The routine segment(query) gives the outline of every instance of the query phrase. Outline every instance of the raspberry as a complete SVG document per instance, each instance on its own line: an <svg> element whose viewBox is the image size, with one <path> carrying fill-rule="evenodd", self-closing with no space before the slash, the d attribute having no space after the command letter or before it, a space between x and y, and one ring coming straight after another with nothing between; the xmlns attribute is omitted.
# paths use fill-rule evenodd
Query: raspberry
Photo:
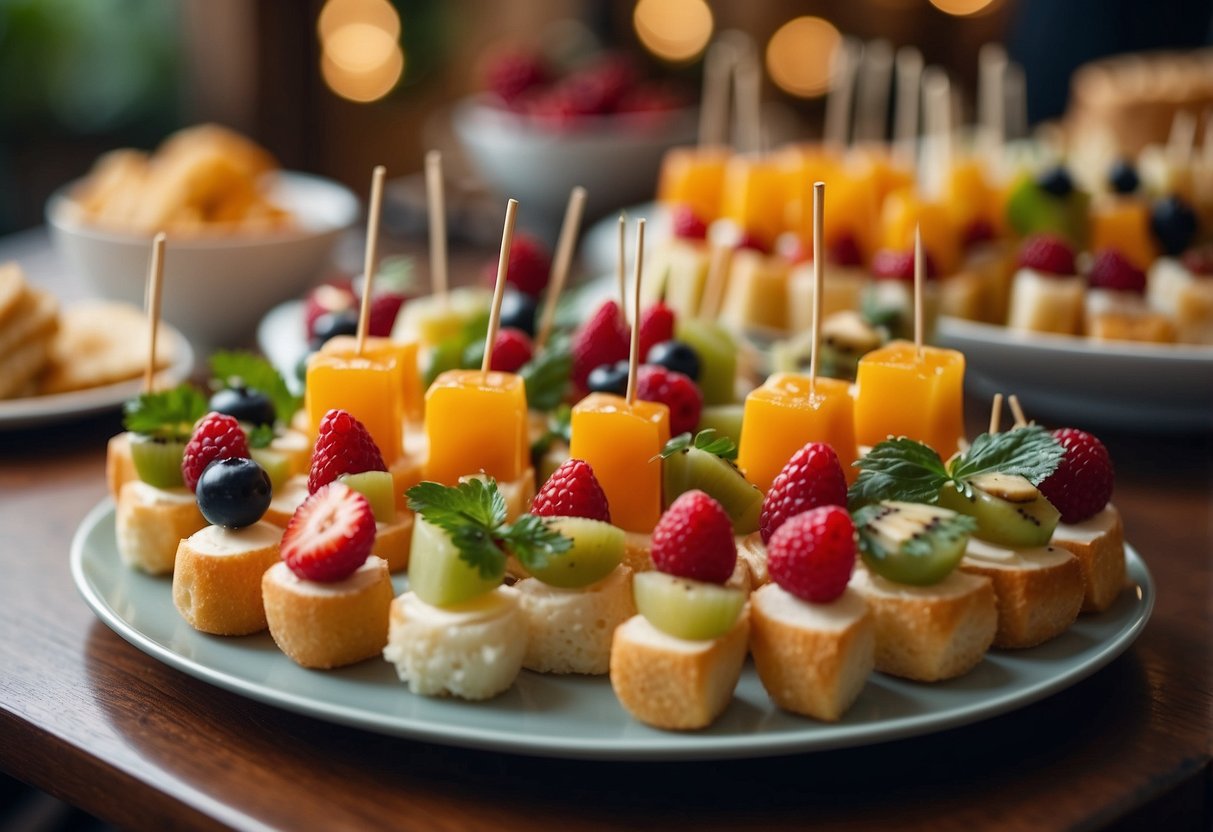
<svg viewBox="0 0 1213 832"><path fill-rule="evenodd" d="M746 249L756 251L763 254L769 253L769 246L760 238L754 233L747 231L741 232L734 245L735 250Z"/></svg>
<svg viewBox="0 0 1213 832"><path fill-rule="evenodd" d="M658 301L643 311L640 321L639 346L639 354L642 361L654 344L674 339L675 316L672 310L664 302Z"/></svg>
<svg viewBox="0 0 1213 832"><path fill-rule="evenodd" d="M570 96L563 89L557 88L527 97L520 105L528 115L541 122L544 128L554 131L561 131L573 128L581 116Z"/></svg>
<svg viewBox="0 0 1213 832"><path fill-rule="evenodd" d="M543 243L528 234L518 234L514 238L510 246L506 280L521 292L535 298L542 293L547 284L551 267L551 259ZM494 285L496 278L497 262L486 264L485 279L487 284Z"/></svg>
<svg viewBox="0 0 1213 832"><path fill-rule="evenodd" d="M236 419L228 415L211 411L198 422L184 452L181 469L185 485L191 492L195 492L199 478L210 463L219 459L249 457L247 438Z"/></svg>
<svg viewBox="0 0 1213 832"><path fill-rule="evenodd" d="M887 249L881 249L873 257L871 268L874 277L878 279L891 279L909 281L914 281L915 256L913 250L899 251ZM924 251L924 279L934 279L937 275L934 262L929 252Z"/></svg>
<svg viewBox="0 0 1213 832"><path fill-rule="evenodd" d="M313 494L342 475L360 473L368 471L387 471L382 455L366 427L346 410L332 409L325 414L320 423L309 475L308 485L309 493Z"/></svg>
<svg viewBox="0 0 1213 832"><path fill-rule="evenodd" d="M845 590L852 573L856 555L856 531L846 509L835 506L821 506L794 516L784 523L772 537L767 548L767 563L771 579L783 589L803 600L815 603L829 603L838 598Z"/></svg>
<svg viewBox="0 0 1213 832"><path fill-rule="evenodd" d="M630 60L621 56L610 56L587 68L569 75L561 85L570 97L577 112L583 115L602 115L614 112L622 100L635 87L638 75L636 69Z"/></svg>
<svg viewBox="0 0 1213 832"><path fill-rule="evenodd" d="M368 334L374 337L389 337L400 309L407 298L403 295L393 292L375 293L371 301L371 308L369 313Z"/></svg>
<svg viewBox="0 0 1213 832"><path fill-rule="evenodd" d="M791 517L820 506L845 506L847 501L847 483L839 460L831 445L819 442L810 442L794 453L773 481L763 501L760 517L760 531L763 542L768 544L776 531Z"/></svg>
<svg viewBox="0 0 1213 832"><path fill-rule="evenodd" d="M689 377L657 365L643 365L638 368L636 395L641 400L665 404L670 410L669 420L671 436L694 431L699 422L703 404L701 391Z"/></svg>
<svg viewBox="0 0 1213 832"><path fill-rule="evenodd" d="M565 516L582 517L610 523L609 505L606 496L588 463L578 459L570 459L562 463L543 485L532 502L531 513L539 516L552 517Z"/></svg>
<svg viewBox="0 0 1213 832"><path fill-rule="evenodd" d="M692 490L681 494L662 515L652 534L651 556L655 568L661 572L685 578L724 585L735 569L737 556L732 525L728 515L719 503L702 491Z"/></svg>
<svg viewBox="0 0 1213 832"><path fill-rule="evenodd" d="M485 82L487 87L508 105L514 105L524 94L548 81L548 70L539 56L531 53L523 52L512 52L497 56L487 67Z"/></svg>
<svg viewBox="0 0 1213 832"><path fill-rule="evenodd" d="M826 245L827 262L835 266L850 268L862 266L863 262L862 252L854 235L847 233L841 235Z"/></svg>
<svg viewBox="0 0 1213 832"><path fill-rule="evenodd" d="M530 337L522 330L510 328L502 328L497 334L491 359L490 369L496 371L515 373L533 357L533 346Z"/></svg>
<svg viewBox="0 0 1213 832"><path fill-rule="evenodd" d="M326 485L307 498L296 510L284 531L280 545L281 554L288 567L301 579L322 582L340 581L352 574L366 561L375 540L376 524L369 501L361 494L342 483L337 482Z"/></svg>
<svg viewBox="0 0 1213 832"><path fill-rule="evenodd" d="M674 237L682 239L705 240L707 235L707 227L704 221L694 212L690 206L680 205L674 207L672 223Z"/></svg>
<svg viewBox="0 0 1213 832"><path fill-rule="evenodd" d="M1017 260L1018 267L1032 269L1049 275L1070 276L1076 274L1076 269L1073 250L1065 240L1058 236L1043 234L1029 237L1020 249Z"/></svg>
<svg viewBox="0 0 1213 832"><path fill-rule="evenodd" d="M1087 277L1089 288L1132 292L1143 295L1146 288L1146 274L1137 268L1118 251L1114 249L1106 249L1096 254Z"/></svg>
<svg viewBox="0 0 1213 832"><path fill-rule="evenodd" d="M1182 264L1195 275L1208 276L1213 274L1213 244L1190 249L1182 256Z"/></svg>
<svg viewBox="0 0 1213 832"><path fill-rule="evenodd" d="M1071 427L1053 431L1053 435L1062 445L1066 452L1056 470L1038 486L1045 498L1061 513L1061 522L1069 524L1081 522L1092 517L1104 508L1111 498L1114 482L1114 471L1108 451L1099 439L1083 431Z"/></svg>
<svg viewBox="0 0 1213 832"><path fill-rule="evenodd" d="M622 318L618 305L613 301L606 301L575 334L572 344L573 364L571 378L580 389L586 389L588 376L592 370L601 365L627 359L629 355L629 338L622 324Z"/></svg>

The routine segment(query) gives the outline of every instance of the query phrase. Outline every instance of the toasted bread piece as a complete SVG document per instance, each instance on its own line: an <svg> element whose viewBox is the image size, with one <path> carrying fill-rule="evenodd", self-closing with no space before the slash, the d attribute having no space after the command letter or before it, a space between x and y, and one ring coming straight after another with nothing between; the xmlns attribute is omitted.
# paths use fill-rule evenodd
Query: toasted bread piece
<svg viewBox="0 0 1213 832"><path fill-rule="evenodd" d="M998 616L994 591L989 578L955 571L937 584L919 587L893 583L858 565L849 586L863 596L873 613L876 632L876 669L888 674L925 682L937 681L962 676L979 663L992 643L998 626Z"/></svg>
<svg viewBox="0 0 1213 832"><path fill-rule="evenodd" d="M601 581L583 588L567 589L546 585L534 577L520 581L514 586L520 595L522 612L527 623L527 648L523 663L526 669L544 673L601 675L608 673L612 639L615 628L636 613L631 581L632 571L622 564Z"/></svg>
<svg viewBox="0 0 1213 832"><path fill-rule="evenodd" d="M825 721L837 721L858 696L875 664L875 623L862 596L850 588L833 602L826 604L807 604L771 582L751 595L751 626L750 649L761 681L773 701L783 709Z"/></svg>
<svg viewBox="0 0 1213 832"><path fill-rule="evenodd" d="M398 510L396 518L392 523L376 523L376 537L371 553L387 561L390 572L397 573L407 569L409 560L415 515L407 510Z"/></svg>
<svg viewBox="0 0 1213 832"><path fill-rule="evenodd" d="M1126 573L1123 528L1119 512L1110 502L1099 514L1079 524L1060 524L1054 532L1051 544L1068 550L1077 558L1081 569L1084 589L1081 612L1101 612L1111 606L1126 584Z"/></svg>
<svg viewBox="0 0 1213 832"><path fill-rule="evenodd" d="M16 262L0 263L0 327L5 326L17 308L21 300L26 296L27 286L23 271Z"/></svg>
<svg viewBox="0 0 1213 832"><path fill-rule="evenodd" d="M124 563L153 575L168 574L174 570L175 558L180 542L206 526L207 522L200 512L194 495L185 488L159 489L142 482L136 478L124 484L119 491L116 512L116 536L118 551Z"/></svg>
<svg viewBox="0 0 1213 832"><path fill-rule="evenodd" d="M55 297L49 293L26 285L13 305L6 320L0 323L0 356L6 356L20 347L35 341L40 341L53 335L58 329L59 304Z"/></svg>
<svg viewBox="0 0 1213 832"><path fill-rule="evenodd" d="M629 567L634 573L649 571L653 569L651 555L652 535L634 532L625 532L625 551L623 563Z"/></svg>
<svg viewBox="0 0 1213 832"><path fill-rule="evenodd" d="M235 636L251 634L266 629L267 621L262 596L262 577L266 570L279 562L282 529L263 521L242 529L233 530L211 525L180 541L175 564L172 587L174 604L185 620L194 628L211 634Z"/></svg>
<svg viewBox="0 0 1213 832"><path fill-rule="evenodd" d="M745 660L750 628L747 606L732 629L718 639L694 641L674 637L658 630L641 615L634 616L616 628L610 656L610 677L612 686L623 707L641 722L667 730L693 730L708 726L723 712L731 700Z"/></svg>
<svg viewBox="0 0 1213 832"><path fill-rule="evenodd" d="M410 488L422 481L424 456L406 453L389 466L389 470L392 475L397 508L406 511L408 499L406 493Z"/></svg>
<svg viewBox="0 0 1213 832"><path fill-rule="evenodd" d="M313 444L312 440L305 434L292 428L287 428L273 437L270 448L286 455L289 461L291 475L309 474Z"/></svg>
<svg viewBox="0 0 1213 832"><path fill-rule="evenodd" d="M380 654L387 642L389 610L394 595L386 560L371 556L358 570L344 580L331 583L320 583L299 578L281 560L264 572L261 587L268 627L273 640L285 654L303 667L326 669L352 664Z"/></svg>
<svg viewBox="0 0 1213 832"><path fill-rule="evenodd" d="M146 367L149 326L146 315L136 307L123 303L93 301L65 309L60 318L60 326L52 344L47 369L40 386L41 392L48 394L67 392L105 385L138 377ZM172 342L169 338L167 329L160 325L156 367L161 370L172 362Z"/></svg>
<svg viewBox="0 0 1213 832"><path fill-rule="evenodd" d="M106 476L107 486L111 497L117 500L123 486L128 482L138 480L138 475L133 462L130 443L131 432L124 432L111 437L107 443L106 468Z"/></svg>
<svg viewBox="0 0 1213 832"><path fill-rule="evenodd" d="M288 478L286 482L279 488L273 491L270 505L261 520L270 523L284 530L297 509L309 496L308 485L308 478L306 474L297 474Z"/></svg>
<svg viewBox="0 0 1213 832"><path fill-rule="evenodd" d="M1050 546L1019 550L1004 549L972 538L958 569L966 573L988 577L992 582L998 605L998 628L993 643L996 647L1014 649L1031 647L1057 637L1074 622L1082 603L1083 589L1081 569L1076 558L1064 549Z"/></svg>

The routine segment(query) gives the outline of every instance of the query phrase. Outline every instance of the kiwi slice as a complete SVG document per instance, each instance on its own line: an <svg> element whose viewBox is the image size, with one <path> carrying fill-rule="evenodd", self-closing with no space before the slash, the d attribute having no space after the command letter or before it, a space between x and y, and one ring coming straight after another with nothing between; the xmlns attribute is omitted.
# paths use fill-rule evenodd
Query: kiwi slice
<svg viewBox="0 0 1213 832"><path fill-rule="evenodd" d="M763 497L762 491L748 481L737 467L728 461L714 454L696 447L689 447L671 454L663 462L663 488L666 508L680 495L692 489L702 490L718 502L730 517L736 534L745 535L758 530Z"/></svg>
<svg viewBox="0 0 1213 832"><path fill-rule="evenodd" d="M394 522L396 518L396 507L394 483L392 476L389 472L377 471L368 471L363 473L342 475L339 479L351 488L366 497L371 506L376 522L389 523Z"/></svg>
<svg viewBox="0 0 1213 832"><path fill-rule="evenodd" d="M734 443L740 444L741 429L744 413L744 403L730 403L729 404L711 405L702 408L698 430L715 429L719 435L731 438Z"/></svg>
<svg viewBox="0 0 1213 832"><path fill-rule="evenodd" d="M550 558L546 564L539 568L530 567L530 574L544 583L561 588L579 588L598 582L612 572L624 559L626 536L623 530L603 521L577 517L557 517L546 520L549 526L572 540L572 547L563 553Z"/></svg>
<svg viewBox="0 0 1213 832"><path fill-rule="evenodd" d="M460 557L459 551L445 531L438 527L428 523L418 516L414 525L408 571L409 588L422 600L434 606L447 607L458 605L490 592L500 584L504 573L505 558L501 558L501 571L487 577Z"/></svg>
<svg viewBox="0 0 1213 832"><path fill-rule="evenodd" d="M727 404L735 401L735 386L737 346L732 337L721 325L716 322L683 317L676 322L676 339L690 345L700 357L700 376L698 382L705 405Z"/></svg>
<svg viewBox="0 0 1213 832"><path fill-rule="evenodd" d="M130 439L130 447L132 462L140 479L149 485L159 488L183 487L184 482L181 470L186 442L178 440L132 433Z"/></svg>
<svg viewBox="0 0 1213 832"><path fill-rule="evenodd" d="M638 611L656 628L675 637L693 640L714 639L727 633L735 624L745 604L746 595L739 589L683 578L660 572L651 571L637 574L633 583L634 595Z"/></svg>
<svg viewBox="0 0 1213 832"><path fill-rule="evenodd" d="M975 525L973 519L944 508L925 504L885 501L859 509L854 518L858 534L860 554L866 566L878 575L895 582L913 585L930 585L943 580L957 565L965 553L970 532Z"/></svg>
<svg viewBox="0 0 1213 832"><path fill-rule="evenodd" d="M1060 513L1025 477L992 473L977 476L967 482L972 488L972 497L966 497L950 483L941 489L939 500L941 506L972 517L978 522L974 536L991 543L1012 548L1024 548L1047 545L1060 519Z"/></svg>
<svg viewBox="0 0 1213 832"><path fill-rule="evenodd" d="M250 448L250 457L262 467L270 477L272 487L275 492L279 491L291 475L293 468L291 456L284 452L270 447Z"/></svg>

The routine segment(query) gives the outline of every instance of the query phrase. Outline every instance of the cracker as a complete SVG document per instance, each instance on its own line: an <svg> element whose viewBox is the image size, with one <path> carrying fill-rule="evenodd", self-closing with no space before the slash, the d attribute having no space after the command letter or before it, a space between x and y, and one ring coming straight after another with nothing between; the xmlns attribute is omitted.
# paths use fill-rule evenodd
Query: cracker
<svg viewBox="0 0 1213 832"><path fill-rule="evenodd" d="M27 286L22 270L15 262L0 263L0 329L4 326L8 318L27 291Z"/></svg>
<svg viewBox="0 0 1213 832"><path fill-rule="evenodd" d="M148 334L148 319L138 308L125 304L105 302L94 302L65 310L62 314L59 332L52 344L49 366L43 378L40 392L46 394L66 392L105 385L138 377L145 369ZM171 344L167 330L161 326L158 341L157 370L171 364Z"/></svg>
<svg viewBox="0 0 1213 832"><path fill-rule="evenodd" d="M6 320L0 322L0 356L5 356L31 341L39 340L53 335L57 326L58 312L58 302L50 293L27 286Z"/></svg>
<svg viewBox="0 0 1213 832"><path fill-rule="evenodd" d="M46 364L49 354L52 337L49 333L41 337L27 342L0 358L0 399L14 398L28 395L30 385Z"/></svg>

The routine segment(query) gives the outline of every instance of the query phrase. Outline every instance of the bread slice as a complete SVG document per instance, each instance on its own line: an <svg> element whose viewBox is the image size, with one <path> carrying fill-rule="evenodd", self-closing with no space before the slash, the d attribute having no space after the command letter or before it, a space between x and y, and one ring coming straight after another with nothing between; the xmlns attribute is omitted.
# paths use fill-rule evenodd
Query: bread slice
<svg viewBox="0 0 1213 832"><path fill-rule="evenodd" d="M849 586L863 596L873 614L875 626L875 668L881 672L918 681L931 682L962 676L979 663L992 643L997 630L998 618L995 596L991 581L985 577L954 571L939 583L928 586L913 586L895 583L872 573L858 565Z"/></svg>
<svg viewBox="0 0 1213 832"><path fill-rule="evenodd" d="M1081 570L1084 590L1081 612L1100 612L1106 610L1120 594L1126 583L1126 569L1122 520L1118 511L1110 502L1102 511L1082 523L1058 525L1051 541L1053 545L1066 549L1077 558Z"/></svg>
<svg viewBox="0 0 1213 832"><path fill-rule="evenodd" d="M292 475L280 488L274 489L270 505L263 517L262 521L285 529L297 509L309 496L307 473Z"/></svg>
<svg viewBox="0 0 1213 832"><path fill-rule="evenodd" d="M634 616L615 629L610 658L610 681L619 701L633 717L654 727L671 730L693 730L708 726L723 712L731 700L746 657L750 626L747 606L731 630L717 639L695 641L678 638L660 631L641 615Z"/></svg>
<svg viewBox="0 0 1213 832"><path fill-rule="evenodd" d="M217 635L240 636L266 629L267 621L262 595L262 578L266 570L278 563L282 529L262 521L242 529L234 530L212 525L179 542L173 578L173 598L175 606L189 624L200 631Z"/></svg>
<svg viewBox="0 0 1213 832"><path fill-rule="evenodd" d="M271 450L284 454L289 461L291 475L307 475L309 471L313 449L313 444L310 438L304 433L291 428L287 428L273 437L269 446Z"/></svg>
<svg viewBox="0 0 1213 832"><path fill-rule="evenodd" d="M325 669L349 665L380 654L387 642L389 610L394 594L386 560L372 556L357 570L342 581L323 583L298 578L281 560L264 572L261 587L269 633L283 652L302 667Z"/></svg>
<svg viewBox="0 0 1213 832"><path fill-rule="evenodd" d="M407 499L406 492L412 487L422 481L424 456L410 454L406 451L402 456L390 465L389 470L392 476L394 493L396 500L396 505L399 510L407 510Z"/></svg>
<svg viewBox="0 0 1213 832"><path fill-rule="evenodd" d="M138 480L138 474L133 462L130 443L132 433L124 432L111 437L107 443L106 466L106 479L109 492L112 498L117 500L123 486L128 482Z"/></svg>
<svg viewBox="0 0 1213 832"><path fill-rule="evenodd" d="M622 564L600 581L584 588L566 589L547 585L532 577L518 582L514 588L519 592L522 612L527 624L527 647L523 662L523 668L543 673L600 675L608 673L612 639L615 628L636 613L630 569Z"/></svg>
<svg viewBox="0 0 1213 832"><path fill-rule="evenodd" d="M207 522L200 512L194 495L185 488L160 489L135 479L124 484L119 493L116 512L116 540L119 553L124 563L153 575L172 573L180 542L206 526Z"/></svg>
<svg viewBox="0 0 1213 832"><path fill-rule="evenodd" d="M521 669L526 647L526 624L522 614L517 590L509 587L499 587L486 595L454 608L439 608L424 602L411 591L397 597L391 605L388 642L383 651L384 658L395 665L398 675L414 694L433 696L450 695L469 700L484 700L500 694L511 686Z"/></svg>
<svg viewBox="0 0 1213 832"><path fill-rule="evenodd" d="M403 572L408 567L414 523L414 515L411 511L398 509L396 519L390 523L376 522L376 536L371 553L383 559L387 562L390 573Z"/></svg>
<svg viewBox="0 0 1213 832"><path fill-rule="evenodd" d="M998 605L998 628L993 642L995 647L1017 649L1035 646L1058 636L1074 622L1083 601L1083 587L1081 569L1076 558L1064 549L1050 546L1018 550L1001 548L977 539L971 539L959 567L965 573L988 577L992 582Z"/></svg>
<svg viewBox="0 0 1213 832"><path fill-rule="evenodd" d="M812 604L803 601L770 582L751 595L751 627L750 648L761 682L773 701L783 709L825 721L837 721L856 699L875 665L875 623L862 596L850 588L832 603Z"/></svg>

